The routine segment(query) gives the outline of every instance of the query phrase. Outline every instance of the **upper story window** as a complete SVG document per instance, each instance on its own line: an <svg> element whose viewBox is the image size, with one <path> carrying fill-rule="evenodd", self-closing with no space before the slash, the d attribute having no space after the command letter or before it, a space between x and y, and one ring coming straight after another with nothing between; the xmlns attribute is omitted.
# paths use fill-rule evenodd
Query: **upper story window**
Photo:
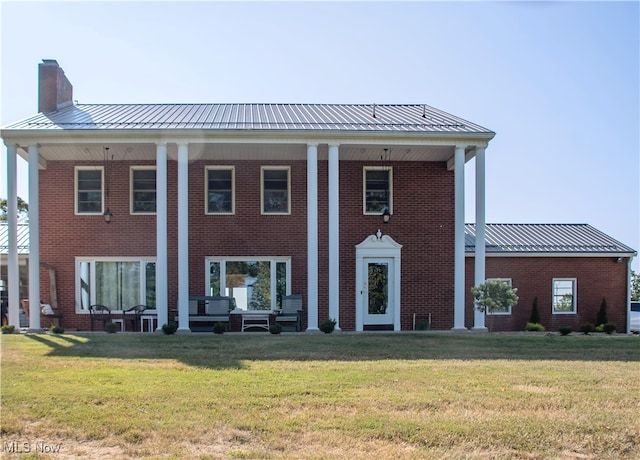
<svg viewBox="0 0 640 460"><path fill-rule="evenodd" d="M262 187L261 202L261 210L262 214L290 214L290 167L261 167L261 183Z"/></svg>
<svg viewBox="0 0 640 460"><path fill-rule="evenodd" d="M131 214L152 214L156 212L156 200L157 196L156 187L156 171L155 167L132 167L130 176L131 180Z"/></svg>
<svg viewBox="0 0 640 460"><path fill-rule="evenodd" d="M364 167L363 184L364 189L363 198L363 214L380 215L386 210L391 214L393 213L392 196L393 170L389 167Z"/></svg>
<svg viewBox="0 0 640 460"><path fill-rule="evenodd" d="M234 181L235 171L233 167L229 166L210 166L205 169L206 197L206 214L234 214Z"/></svg>
<svg viewBox="0 0 640 460"><path fill-rule="evenodd" d="M103 167L75 167L76 210L76 214L102 214L103 210Z"/></svg>
<svg viewBox="0 0 640 460"><path fill-rule="evenodd" d="M495 309L490 312L487 308L487 315L510 315L511 313L511 305L507 305L509 306L504 307L501 309ZM510 286L512 286L512 279L510 278L488 278L487 281L501 281L509 285Z"/></svg>
<svg viewBox="0 0 640 460"><path fill-rule="evenodd" d="M554 314L576 314L576 278L568 278L566 279L553 279L552 306L552 310Z"/></svg>

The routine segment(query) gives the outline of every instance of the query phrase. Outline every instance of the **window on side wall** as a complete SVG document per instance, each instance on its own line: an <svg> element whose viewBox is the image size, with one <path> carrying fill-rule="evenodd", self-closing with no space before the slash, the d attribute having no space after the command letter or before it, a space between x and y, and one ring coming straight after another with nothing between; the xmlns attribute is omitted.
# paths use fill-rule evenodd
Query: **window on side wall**
<svg viewBox="0 0 640 460"><path fill-rule="evenodd" d="M290 280L290 258L285 257L273 258L262 257L240 258L207 258L208 272L206 282L206 292L212 296L229 296L235 299L236 308L243 310L280 310L282 296L289 294Z"/></svg>
<svg viewBox="0 0 640 460"><path fill-rule="evenodd" d="M131 187L131 214L156 214L156 200L157 196L156 187L156 168L151 167L132 167L130 175Z"/></svg>
<svg viewBox="0 0 640 460"><path fill-rule="evenodd" d="M290 214L290 167L261 167L261 186L262 190L261 199L261 214Z"/></svg>
<svg viewBox="0 0 640 460"><path fill-rule="evenodd" d="M206 199L205 210L206 214L234 214L234 191L234 183L235 169L230 166L210 166L205 169Z"/></svg>
<svg viewBox="0 0 640 460"><path fill-rule="evenodd" d="M576 278L557 278L553 279L552 306L552 312L555 314L576 314Z"/></svg>
<svg viewBox="0 0 640 460"><path fill-rule="evenodd" d="M75 214L81 214L94 215L103 213L103 171L102 167L75 167Z"/></svg>
<svg viewBox="0 0 640 460"><path fill-rule="evenodd" d="M139 304L144 304L150 309L156 307L155 286L155 261L130 258L114 258L102 259L81 257L76 260L76 311L81 312L88 312L91 305L100 304L109 307L112 311L125 310Z"/></svg>
<svg viewBox="0 0 640 460"><path fill-rule="evenodd" d="M501 310L495 309L491 312L490 313L487 309L486 315L510 315L512 306L510 305L507 306ZM489 278L485 281L501 281L506 283L510 286L512 286L512 279L510 278Z"/></svg>
<svg viewBox="0 0 640 460"><path fill-rule="evenodd" d="M382 215L386 209L390 214L393 214L392 197L392 186L393 170L389 167L365 167L363 177L363 186L364 190L363 197L363 213L366 215Z"/></svg>

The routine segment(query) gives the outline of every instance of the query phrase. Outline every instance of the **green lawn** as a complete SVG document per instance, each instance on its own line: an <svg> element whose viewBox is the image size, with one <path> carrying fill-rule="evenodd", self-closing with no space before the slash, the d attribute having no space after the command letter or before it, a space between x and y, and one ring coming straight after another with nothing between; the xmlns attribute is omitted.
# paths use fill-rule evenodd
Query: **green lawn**
<svg viewBox="0 0 640 460"><path fill-rule="evenodd" d="M94 334L34 335L16 334L0 336L2 348L2 455L7 458L292 458L322 459L461 458L478 459L501 458L529 459L548 458L640 458L640 337L595 335L548 336L534 335L422 333L312 334L205 334L175 335L98 333Z"/></svg>

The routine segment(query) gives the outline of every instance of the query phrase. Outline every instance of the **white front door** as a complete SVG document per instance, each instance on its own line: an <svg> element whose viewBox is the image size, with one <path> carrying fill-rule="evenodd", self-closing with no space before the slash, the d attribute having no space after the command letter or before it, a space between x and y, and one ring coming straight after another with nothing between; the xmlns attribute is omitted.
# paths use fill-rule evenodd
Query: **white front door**
<svg viewBox="0 0 640 460"><path fill-rule="evenodd" d="M363 303L364 312L363 319L364 325L390 325L394 324L394 294L394 258L364 258L363 274L365 275L365 285L363 291L364 298Z"/></svg>

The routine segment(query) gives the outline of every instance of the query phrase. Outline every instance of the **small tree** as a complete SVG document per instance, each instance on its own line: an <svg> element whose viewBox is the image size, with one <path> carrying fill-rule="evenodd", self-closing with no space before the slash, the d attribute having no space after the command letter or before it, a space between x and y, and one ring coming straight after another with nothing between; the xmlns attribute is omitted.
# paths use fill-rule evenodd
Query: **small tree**
<svg viewBox="0 0 640 460"><path fill-rule="evenodd" d="M607 308L607 303L605 298L603 297L600 308L599 312L598 312L595 326L597 327L608 323Z"/></svg>
<svg viewBox="0 0 640 460"><path fill-rule="evenodd" d="M27 203L19 197L17 197L17 204L18 218L28 214L28 203ZM7 199L0 198L0 221L7 221L7 211L8 203Z"/></svg>
<svg viewBox="0 0 640 460"><path fill-rule="evenodd" d="M534 297L533 302L531 314L528 322L531 323L536 324L540 324L540 317L538 309L538 301L537 297Z"/></svg>
<svg viewBox="0 0 640 460"><path fill-rule="evenodd" d="M631 300L636 301L640 300L640 275L635 272L631 269Z"/></svg>
<svg viewBox="0 0 640 460"><path fill-rule="evenodd" d="M517 288L513 288L507 283L501 280L488 280L481 284L470 289L475 301L475 308L479 311L492 313L496 311L506 311L509 306L514 306L518 303Z"/></svg>

